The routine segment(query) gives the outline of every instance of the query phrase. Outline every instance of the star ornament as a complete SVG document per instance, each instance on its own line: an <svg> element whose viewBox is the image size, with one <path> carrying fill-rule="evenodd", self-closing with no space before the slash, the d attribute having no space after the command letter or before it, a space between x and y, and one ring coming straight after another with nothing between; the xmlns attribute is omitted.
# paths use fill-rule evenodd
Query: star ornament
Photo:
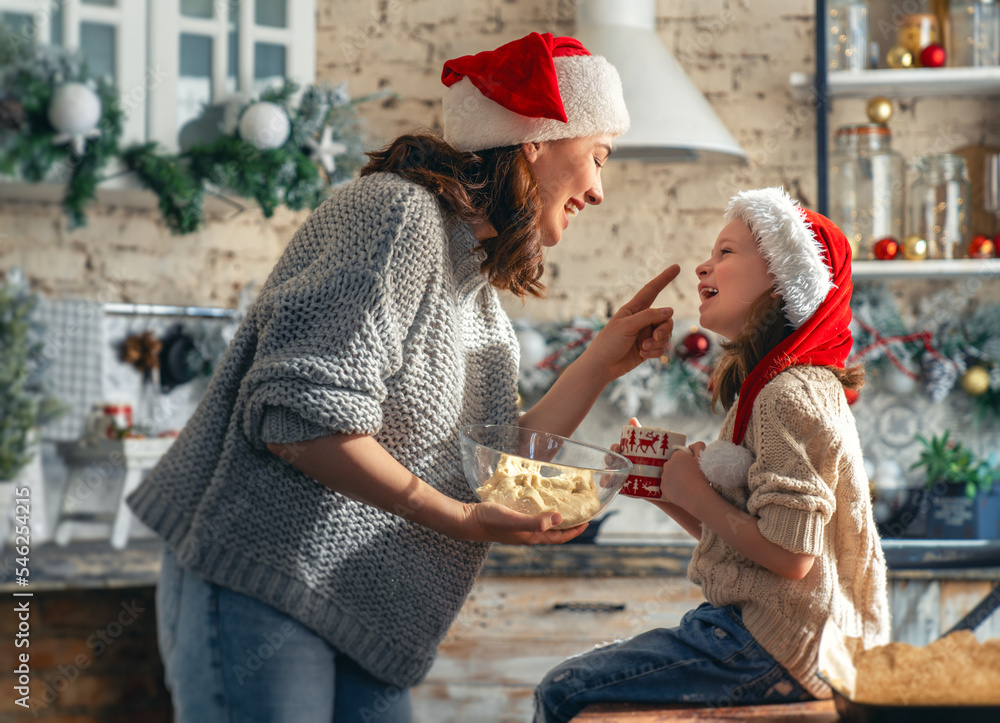
<svg viewBox="0 0 1000 723"><path fill-rule="evenodd" d="M332 126L328 125L324 127L320 138L311 137L306 139L305 142L310 151L310 158L323 166L328 175L332 176L336 168L335 157L346 152L348 148L345 144L333 140L332 136L333 130Z"/></svg>

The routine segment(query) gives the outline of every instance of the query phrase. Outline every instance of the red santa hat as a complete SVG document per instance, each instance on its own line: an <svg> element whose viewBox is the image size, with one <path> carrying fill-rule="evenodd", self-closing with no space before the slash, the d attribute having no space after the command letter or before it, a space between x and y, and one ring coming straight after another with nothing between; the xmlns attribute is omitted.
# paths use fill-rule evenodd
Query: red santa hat
<svg viewBox="0 0 1000 723"><path fill-rule="evenodd" d="M775 289L784 300L786 316L794 331L758 363L744 381L740 389L733 442L740 444L746 431L755 398L762 388L781 371L793 365L844 366L853 342L850 326L852 315L850 304L853 289L851 275L851 248L843 232L826 217L797 205L781 187L741 192L731 200L726 212L727 223L739 217L749 225L775 279ZM856 399L857 392L845 390L849 401Z"/></svg>
<svg viewBox="0 0 1000 723"><path fill-rule="evenodd" d="M630 123L618 72L605 58L593 55L575 38L532 33L495 49L450 60L443 65L442 81L446 87L443 100L444 140L455 148L465 152L529 142L596 135L620 135L628 130Z"/></svg>

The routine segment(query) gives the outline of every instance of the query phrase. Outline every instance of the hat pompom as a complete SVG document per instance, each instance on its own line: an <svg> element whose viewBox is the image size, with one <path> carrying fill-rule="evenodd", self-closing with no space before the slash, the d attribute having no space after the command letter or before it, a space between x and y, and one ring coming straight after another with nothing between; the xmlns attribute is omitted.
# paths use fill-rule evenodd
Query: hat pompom
<svg viewBox="0 0 1000 723"><path fill-rule="evenodd" d="M708 444L699 456L699 465L704 475L714 486L726 488L736 488L747 484L750 468L754 461L752 453L744 447L733 443L727 440L717 440Z"/></svg>

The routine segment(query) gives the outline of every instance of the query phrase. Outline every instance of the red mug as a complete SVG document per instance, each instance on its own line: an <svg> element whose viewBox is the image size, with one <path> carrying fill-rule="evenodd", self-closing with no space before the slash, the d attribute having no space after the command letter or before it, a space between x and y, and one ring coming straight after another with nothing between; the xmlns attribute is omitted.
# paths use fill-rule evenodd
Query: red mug
<svg viewBox="0 0 1000 723"><path fill-rule="evenodd" d="M633 465L629 475L621 490L621 494L645 498L661 498L660 486L663 466L666 461L676 449L686 448L686 435L660 428L627 425L623 427L619 453L629 459Z"/></svg>

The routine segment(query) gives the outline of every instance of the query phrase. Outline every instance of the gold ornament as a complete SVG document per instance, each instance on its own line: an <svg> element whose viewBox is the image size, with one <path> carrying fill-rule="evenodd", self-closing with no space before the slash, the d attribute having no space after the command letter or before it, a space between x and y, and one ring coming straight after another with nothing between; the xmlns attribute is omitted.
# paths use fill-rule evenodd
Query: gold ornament
<svg viewBox="0 0 1000 723"><path fill-rule="evenodd" d="M891 48L888 52L886 57L887 63L890 68L897 69L910 68L914 66L914 56L910 51L901 45L898 45Z"/></svg>
<svg viewBox="0 0 1000 723"><path fill-rule="evenodd" d="M989 389L990 377L989 372L982 366L977 365L969 368L962 377L960 383L963 390L972 396L979 396L985 393Z"/></svg>
<svg viewBox="0 0 1000 723"><path fill-rule="evenodd" d="M867 115L871 122L884 125L888 123L893 114L893 105L890 99L884 96L875 96L868 102L866 110Z"/></svg>
<svg viewBox="0 0 1000 723"><path fill-rule="evenodd" d="M924 260L927 256L927 243L924 239L917 235L912 235L905 238L902 245L902 252L904 257L909 260Z"/></svg>

